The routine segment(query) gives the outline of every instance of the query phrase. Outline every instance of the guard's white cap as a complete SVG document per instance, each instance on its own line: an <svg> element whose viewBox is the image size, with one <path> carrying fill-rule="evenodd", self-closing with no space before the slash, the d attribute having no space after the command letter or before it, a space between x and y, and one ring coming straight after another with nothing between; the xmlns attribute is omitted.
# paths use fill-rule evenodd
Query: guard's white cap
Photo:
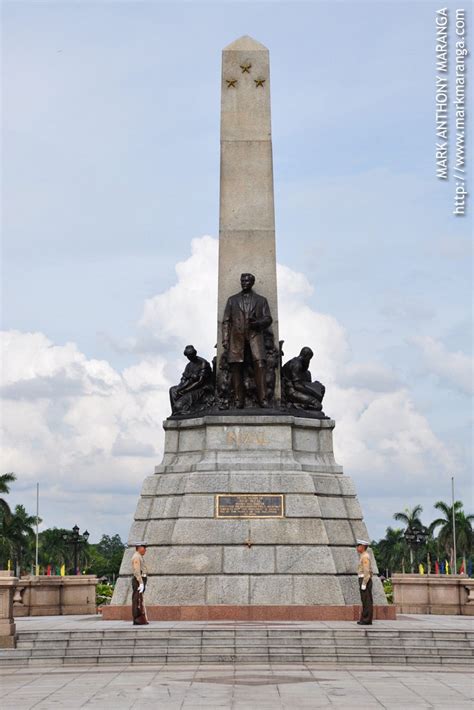
<svg viewBox="0 0 474 710"><path fill-rule="evenodd" d="M147 547L147 543L143 541L132 542L132 546L137 547L144 546L142 547Z"/></svg>
<svg viewBox="0 0 474 710"><path fill-rule="evenodd" d="M367 541L362 539L356 539L357 546L358 545L370 546L370 542Z"/></svg>

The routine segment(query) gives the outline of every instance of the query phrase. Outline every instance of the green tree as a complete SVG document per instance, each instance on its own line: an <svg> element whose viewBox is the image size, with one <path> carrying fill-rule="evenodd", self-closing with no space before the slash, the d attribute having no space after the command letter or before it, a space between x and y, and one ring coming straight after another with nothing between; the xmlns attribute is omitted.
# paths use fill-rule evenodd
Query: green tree
<svg viewBox="0 0 474 710"><path fill-rule="evenodd" d="M393 572L401 571L403 566L403 562L408 552L406 543L404 539L402 529L395 529L388 527L384 538L374 545L373 549L379 569L385 572L385 577L390 577Z"/></svg>
<svg viewBox="0 0 474 710"><path fill-rule="evenodd" d="M394 514L393 518L398 521L402 522L408 527L418 527L422 529L423 525L421 521L420 516L423 510L421 505L417 504L413 509L405 508L404 512L398 512Z"/></svg>
<svg viewBox="0 0 474 710"><path fill-rule="evenodd" d="M64 563L67 568L73 566L71 546L64 540L64 536L70 535L70 531L62 528L53 527L42 531L39 535L39 562L40 566L45 567L50 564L54 567L61 567Z"/></svg>
<svg viewBox="0 0 474 710"><path fill-rule="evenodd" d="M103 535L97 546L98 551L105 557L111 559L120 554L120 562L123 555L126 546L125 545L118 534L112 535L114 536Z"/></svg>
<svg viewBox="0 0 474 710"><path fill-rule="evenodd" d="M90 545L87 573L91 574L95 574L98 578L108 577L109 565L108 560L98 551L96 543Z"/></svg>
<svg viewBox="0 0 474 710"><path fill-rule="evenodd" d="M3 517L0 535L0 540L2 551L8 555L8 559L12 559L17 575L20 575L22 570L32 562L34 558L34 547L36 516L30 516L27 512L23 505L17 505L12 513L7 517Z"/></svg>
<svg viewBox="0 0 474 710"><path fill-rule="evenodd" d="M411 509L407 508L402 512L398 512L394 514L393 518L397 521L404 523L406 527L404 534L408 529L417 530L424 532L428 535L428 530L421 521L420 516L423 510L421 505L418 504ZM410 567L412 573L414 570L414 553L413 548L410 544L409 548Z"/></svg>
<svg viewBox="0 0 474 710"><path fill-rule="evenodd" d="M89 571L99 577L107 577L111 580L118 575L125 548L126 547L118 534L111 536L104 534L98 544L90 545L90 550Z"/></svg>
<svg viewBox="0 0 474 710"><path fill-rule="evenodd" d="M456 533L456 546L458 550L464 558L470 554L472 550L474 538L471 520L474 521L474 515L466 515L462 509L464 504L460 501L455 501L453 506L446 503L442 501L435 502L434 507L442 513L444 517L436 518L429 526L430 531L433 535L438 527L439 529L437 537L439 548L449 556L453 565L454 553L453 518L453 508L454 506L454 513Z"/></svg>
<svg viewBox="0 0 474 710"><path fill-rule="evenodd" d="M10 473L0 474L0 494L8 494L10 491L10 484L16 480L16 475L10 471ZM11 515L11 511L9 506L7 502L4 498L0 497L0 518L7 517Z"/></svg>

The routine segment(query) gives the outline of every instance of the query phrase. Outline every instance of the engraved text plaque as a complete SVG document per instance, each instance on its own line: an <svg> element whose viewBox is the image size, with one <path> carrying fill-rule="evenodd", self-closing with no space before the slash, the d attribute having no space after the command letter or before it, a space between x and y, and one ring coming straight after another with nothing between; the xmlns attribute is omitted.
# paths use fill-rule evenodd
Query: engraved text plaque
<svg viewBox="0 0 474 710"><path fill-rule="evenodd" d="M216 517L221 518L280 518L284 517L283 499L283 494L234 494L224 495L220 494L216 496Z"/></svg>

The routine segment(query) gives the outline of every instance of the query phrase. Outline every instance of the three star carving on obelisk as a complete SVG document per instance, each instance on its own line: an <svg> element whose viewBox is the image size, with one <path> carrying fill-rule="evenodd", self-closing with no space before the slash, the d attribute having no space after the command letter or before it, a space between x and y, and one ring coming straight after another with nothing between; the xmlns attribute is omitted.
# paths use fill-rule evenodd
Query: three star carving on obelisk
<svg viewBox="0 0 474 710"><path fill-rule="evenodd" d="M239 64L242 74L251 74L252 65L249 61L248 63ZM227 85L227 88L237 88L237 84L239 83L239 80L235 78L226 78L225 81ZM261 87L263 88L267 79L262 77L253 79L256 88ZM249 38L241 38L244 39L251 39Z"/></svg>

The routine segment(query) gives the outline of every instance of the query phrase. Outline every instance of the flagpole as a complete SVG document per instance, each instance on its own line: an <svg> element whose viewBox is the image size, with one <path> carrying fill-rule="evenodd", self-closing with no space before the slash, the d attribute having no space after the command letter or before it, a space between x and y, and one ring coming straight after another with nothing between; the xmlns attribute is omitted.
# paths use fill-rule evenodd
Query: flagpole
<svg viewBox="0 0 474 710"><path fill-rule="evenodd" d="M39 573L39 533L38 529L39 525L39 481L37 484L36 507L36 537L35 560L35 574L38 575Z"/></svg>
<svg viewBox="0 0 474 710"><path fill-rule="evenodd" d="M455 476L451 477L452 489L452 515L453 537L453 544L454 564L453 566L454 572L455 575L457 571L457 564L456 559L457 561L456 537L455 516L455 512L454 505L455 501L454 490L454 477Z"/></svg>

